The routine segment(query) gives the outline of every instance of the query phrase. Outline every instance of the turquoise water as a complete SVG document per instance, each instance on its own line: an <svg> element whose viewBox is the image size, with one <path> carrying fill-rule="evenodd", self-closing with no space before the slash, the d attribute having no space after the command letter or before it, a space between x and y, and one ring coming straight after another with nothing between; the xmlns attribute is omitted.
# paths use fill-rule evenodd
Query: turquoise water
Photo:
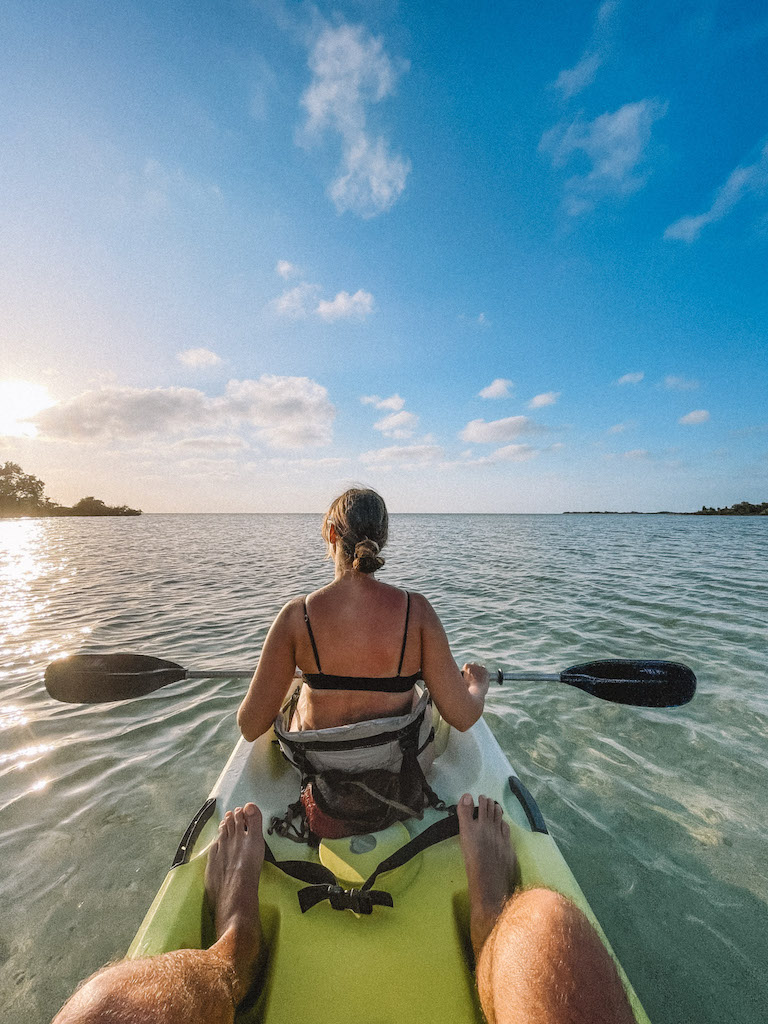
<svg viewBox="0 0 768 1024"><path fill-rule="evenodd" d="M490 692L486 716L506 752L532 791L655 1024L757 1024L767 1017L768 798L767 577L768 523L765 519L571 516L394 516L383 580L426 593L440 613L458 661L477 659L512 670L557 670L583 660L615 656L669 658L691 664L701 684L693 704L671 711L612 706L560 684L513 683ZM124 952L162 880L182 831L211 786L236 740L235 712L244 682L199 680L179 683L136 701L104 706L56 705L42 689L42 671L51 658L78 650L127 650L169 657L189 667L243 669L253 665L272 617L286 599L329 580L316 516L219 516L0 521L0 897L0 1004L8 1024L48 1021L81 978Z"/></svg>

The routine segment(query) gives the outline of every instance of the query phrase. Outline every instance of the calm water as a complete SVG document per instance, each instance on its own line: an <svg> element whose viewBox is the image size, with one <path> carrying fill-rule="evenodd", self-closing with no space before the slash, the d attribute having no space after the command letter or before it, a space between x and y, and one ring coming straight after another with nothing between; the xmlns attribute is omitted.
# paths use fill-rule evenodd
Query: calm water
<svg viewBox="0 0 768 1024"><path fill-rule="evenodd" d="M510 669L554 670L582 660L615 656L670 658L691 664L700 679L700 692L689 707L672 711L619 708L557 684L512 684L491 693L487 717L501 744L539 801L555 837L609 935L653 1022L759 1024L768 1016L768 810L767 574L768 520L720 518L537 516L395 516L383 580L424 592L440 612L458 661L477 659ZM45 696L41 672L52 657L82 649L142 652L172 658L192 668L252 667L270 622L284 600L329 580L316 516L150 516L126 519L0 521L0 907L0 1004L8 1024L48 1021L81 977L125 951L165 873L181 833L211 786L236 740L235 712L244 684L236 681L182 683L124 704L86 707L56 704Z"/></svg>

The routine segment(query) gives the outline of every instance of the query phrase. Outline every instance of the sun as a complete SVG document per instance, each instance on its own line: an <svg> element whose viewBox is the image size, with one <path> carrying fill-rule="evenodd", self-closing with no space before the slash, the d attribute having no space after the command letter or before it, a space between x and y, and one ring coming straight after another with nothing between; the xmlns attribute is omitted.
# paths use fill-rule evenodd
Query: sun
<svg viewBox="0 0 768 1024"><path fill-rule="evenodd" d="M9 380L0 382L0 436L23 437L35 437L38 429L28 420L44 409L55 403L45 386L24 381Z"/></svg>

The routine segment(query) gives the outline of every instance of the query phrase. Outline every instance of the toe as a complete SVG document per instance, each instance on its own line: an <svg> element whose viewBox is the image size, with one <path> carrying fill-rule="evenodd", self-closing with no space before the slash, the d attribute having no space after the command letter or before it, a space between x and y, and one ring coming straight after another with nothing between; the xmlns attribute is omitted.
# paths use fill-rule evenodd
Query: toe
<svg viewBox="0 0 768 1024"><path fill-rule="evenodd" d="M497 826L501 825L503 818L503 809L500 803L494 801L493 810L493 818L494 822Z"/></svg>
<svg viewBox="0 0 768 1024"><path fill-rule="evenodd" d="M245 816L244 811L242 807L238 806L234 812L234 819L237 832L238 831L243 831L245 824Z"/></svg>
<svg viewBox="0 0 768 1024"><path fill-rule="evenodd" d="M479 810L478 819L482 821L487 821L490 816L492 821L493 812L492 810L493 805L489 798L482 794L479 798Z"/></svg>
<svg viewBox="0 0 768 1024"><path fill-rule="evenodd" d="M470 794L465 793L458 802L457 809L457 813L461 830L465 830L473 818L474 808L474 802L473 798Z"/></svg>
<svg viewBox="0 0 768 1024"><path fill-rule="evenodd" d="M248 831L253 831L261 833L262 829L262 818L261 811L255 803L249 801L243 809L246 821L246 827Z"/></svg>
<svg viewBox="0 0 768 1024"><path fill-rule="evenodd" d="M221 827L222 834L230 838L234 835L235 829L235 820L232 811L228 811L223 819Z"/></svg>

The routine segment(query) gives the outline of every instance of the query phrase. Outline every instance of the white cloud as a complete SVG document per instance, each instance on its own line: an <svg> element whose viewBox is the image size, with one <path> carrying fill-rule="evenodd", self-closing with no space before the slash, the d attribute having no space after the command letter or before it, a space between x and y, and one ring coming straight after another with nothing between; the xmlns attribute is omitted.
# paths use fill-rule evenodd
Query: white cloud
<svg viewBox="0 0 768 1024"><path fill-rule="evenodd" d="M415 445L392 446L367 452L360 454L360 460L369 465L382 466L397 466L401 468L412 468L442 461L443 457L443 450L440 446L433 444L417 444Z"/></svg>
<svg viewBox="0 0 768 1024"><path fill-rule="evenodd" d="M520 462L527 461L538 456L541 452L529 445L523 444L511 444L499 448L487 455L471 460L472 464L481 465L485 465L496 464L506 462Z"/></svg>
<svg viewBox="0 0 768 1024"><path fill-rule="evenodd" d="M509 396L510 389L514 386L514 382L508 379L500 378L496 378L488 386L484 388L478 393L479 397L486 399L501 399Z"/></svg>
<svg viewBox="0 0 768 1024"><path fill-rule="evenodd" d="M245 449L249 447L244 439L236 435L212 435L206 436L187 438L175 442L171 448L182 452L197 451L232 451Z"/></svg>
<svg viewBox="0 0 768 1024"><path fill-rule="evenodd" d="M528 404L528 407L534 409L549 406L555 404L560 396L561 392L551 391L534 396Z"/></svg>
<svg viewBox="0 0 768 1024"><path fill-rule="evenodd" d="M615 382L617 385L634 384L641 382L644 378L644 372L631 372L623 375Z"/></svg>
<svg viewBox="0 0 768 1024"><path fill-rule="evenodd" d="M374 423L374 429L379 430L387 436L398 438L406 438L412 436L417 426L419 418L417 414L402 410L391 414Z"/></svg>
<svg viewBox="0 0 768 1024"><path fill-rule="evenodd" d="M303 319L307 317L314 311L320 290L318 285L303 282L293 288L286 291L273 302L273 307L279 315L292 319Z"/></svg>
<svg viewBox="0 0 768 1024"><path fill-rule="evenodd" d="M73 441L122 440L157 434L190 434L205 429L241 427L251 428L261 440L275 448L299 448L330 443L335 410L325 388L309 378L265 375L256 380L229 381L222 396L210 397L197 390L185 388L166 388L144 389L111 387L87 392L52 407L39 415L36 422L46 437Z"/></svg>
<svg viewBox="0 0 768 1024"><path fill-rule="evenodd" d="M701 409L699 410L694 410L679 418L678 423L686 425L694 425L706 422L710 419L710 413L706 410Z"/></svg>
<svg viewBox="0 0 768 1024"><path fill-rule="evenodd" d="M594 81L597 72L604 62L610 49L614 32L615 15L620 5L614 0L607 0L597 9L590 40L577 64L572 68L562 70L551 87L559 91L564 99L568 100L582 91Z"/></svg>
<svg viewBox="0 0 768 1024"><path fill-rule="evenodd" d="M623 422L614 425L609 428L608 433L611 434L618 434L624 432L632 426L632 424L628 422Z"/></svg>
<svg viewBox="0 0 768 1024"><path fill-rule="evenodd" d="M306 282L302 282L288 290L272 302L272 307L278 315L292 319L305 319L311 316L316 316L328 322L344 319L363 320L374 311L374 299L371 293L361 290L353 294L346 291L339 291L333 300L324 300L319 298L321 289L319 285Z"/></svg>
<svg viewBox="0 0 768 1024"><path fill-rule="evenodd" d="M677 390L684 391L697 389L700 385L699 380L685 378L680 376L669 375L664 378L664 388L671 390Z"/></svg>
<svg viewBox="0 0 768 1024"><path fill-rule="evenodd" d="M553 84L554 88L560 91L564 99L569 99L583 90L593 82L597 73L603 62L602 56L594 52L585 52L579 61L573 68L562 70Z"/></svg>
<svg viewBox="0 0 768 1024"><path fill-rule="evenodd" d="M211 367L220 364L222 361L218 355L208 349L202 347L190 349L177 353L177 359L185 365L191 368L198 368Z"/></svg>
<svg viewBox="0 0 768 1024"><path fill-rule="evenodd" d="M763 148L757 160L752 164L735 168L717 192L709 210L696 216L685 216L668 226L664 233L664 238L670 240L680 240L690 243L696 240L705 227L721 220L746 196L764 190L768 185L768 143Z"/></svg>
<svg viewBox="0 0 768 1024"><path fill-rule="evenodd" d="M525 416L515 416L487 422L483 419L475 419L466 424L459 436L462 440L475 443L496 443L511 440L525 433L539 432L544 429Z"/></svg>
<svg viewBox="0 0 768 1024"><path fill-rule="evenodd" d="M372 404L376 409L385 410L399 411L404 407L405 401L399 394L395 393L387 398L382 398L377 395L361 396L360 400L362 404Z"/></svg>
<svg viewBox="0 0 768 1024"><path fill-rule="evenodd" d="M632 460L645 460L649 458L649 452L645 449L635 449L633 450L625 451L622 457Z"/></svg>
<svg viewBox="0 0 768 1024"><path fill-rule="evenodd" d="M383 137L374 137L369 130L367 120L367 105L380 102L393 93L397 79L407 67L406 62L394 62L386 53L381 39L371 35L361 26L344 25L324 28L311 51L308 63L314 78L300 101L308 114L304 130L307 137L318 136L327 131L336 132L341 138L342 160L337 177L329 186L328 193L339 212L352 211L364 217L372 217L391 208L403 191L411 167L408 160L392 152Z"/></svg>
<svg viewBox="0 0 768 1024"><path fill-rule="evenodd" d="M275 266L276 273L284 279L287 280L292 277L298 276L300 272L299 268L295 265L286 260L280 259Z"/></svg>
<svg viewBox="0 0 768 1024"><path fill-rule="evenodd" d="M330 321L342 319L355 319L362 320L373 312L374 301L371 293L359 289L353 296L345 291L340 291L332 301L322 300L318 303L316 312L321 318Z"/></svg>
<svg viewBox="0 0 768 1024"><path fill-rule="evenodd" d="M590 122L583 122L578 115L572 122L563 122L546 131L540 141L539 150L550 154L554 167L564 167L576 154L583 153L592 163L591 169L585 174L576 174L565 182L565 208L568 215L576 216L592 209L597 201L608 196L626 196L644 187L648 174L638 169L645 160L654 122L666 115L667 104L655 99L646 99L634 103L630 103L611 113L606 112Z"/></svg>

